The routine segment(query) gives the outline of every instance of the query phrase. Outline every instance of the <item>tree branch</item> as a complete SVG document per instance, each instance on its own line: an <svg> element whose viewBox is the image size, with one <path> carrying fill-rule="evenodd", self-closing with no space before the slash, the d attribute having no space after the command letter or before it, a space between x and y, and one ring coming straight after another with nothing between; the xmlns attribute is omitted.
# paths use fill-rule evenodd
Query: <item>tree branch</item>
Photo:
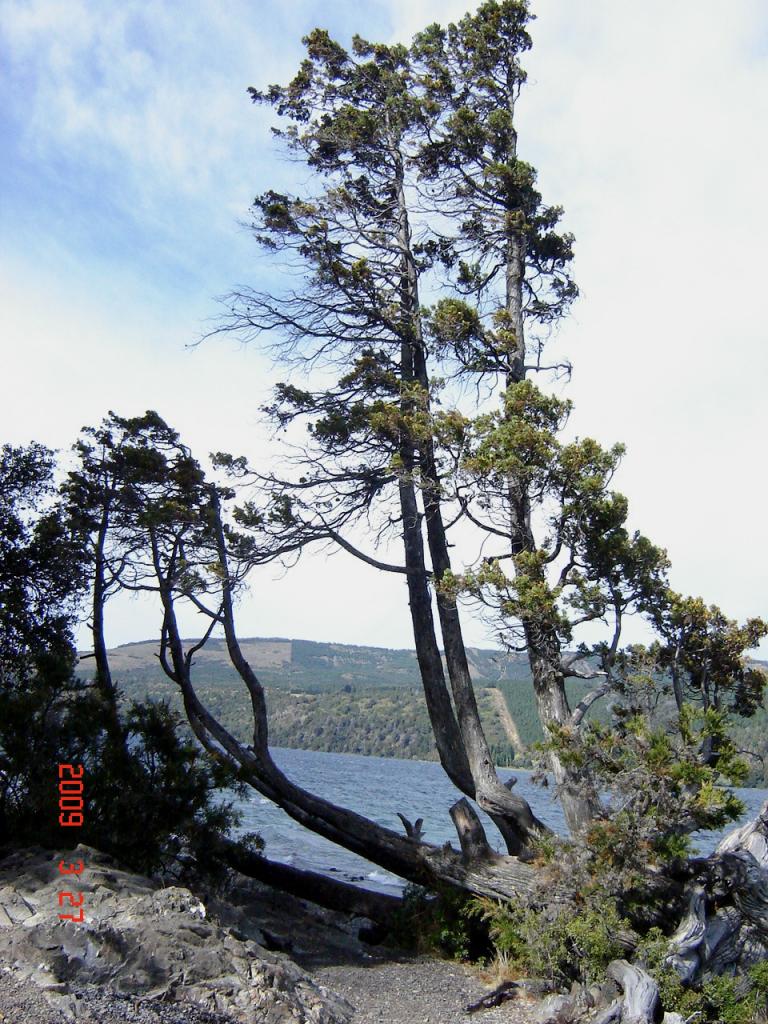
<svg viewBox="0 0 768 1024"><path fill-rule="evenodd" d="M571 726L578 728L590 707L609 692L611 688L611 684L608 679L600 686L595 688L582 699L573 711L571 717Z"/></svg>
<svg viewBox="0 0 768 1024"><path fill-rule="evenodd" d="M327 535L344 550L365 563L384 571L401 574L417 573L421 573L421 570L392 564L381 561L361 551L330 527L326 527ZM427 576L432 576L432 573L428 570L424 570Z"/></svg>

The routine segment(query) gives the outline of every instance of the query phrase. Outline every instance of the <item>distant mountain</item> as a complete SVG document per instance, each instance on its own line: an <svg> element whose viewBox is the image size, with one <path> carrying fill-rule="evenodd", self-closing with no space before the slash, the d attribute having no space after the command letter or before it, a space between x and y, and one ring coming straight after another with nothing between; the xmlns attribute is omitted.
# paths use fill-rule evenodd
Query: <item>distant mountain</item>
<svg viewBox="0 0 768 1024"><path fill-rule="evenodd" d="M280 638L247 638L240 641L244 653L264 685L308 693L319 693L351 685L357 688L382 687L419 687L420 679L415 651ZM157 661L158 641L146 640L119 646L110 651L110 659L114 674L125 684L150 683L162 674ZM493 650L473 648L468 650L472 678L480 683L494 684L509 679L531 678L526 657ZM195 677L200 683L237 681L236 674L229 661L224 640L212 639L195 657ZM85 676L93 671L91 662L86 660L80 663L80 670Z"/></svg>
<svg viewBox="0 0 768 1024"><path fill-rule="evenodd" d="M241 641L244 654L267 689L270 714L270 741L274 746L408 758L435 759L436 755L414 651L279 638L248 638ZM481 714L491 750L499 764L529 765L530 746L543 738L534 702L527 657L474 647L468 653ZM195 656L193 680L199 696L228 729L244 741L249 741L250 708L247 695L228 658L224 640L212 640ZM178 692L159 667L157 640L147 640L115 647L109 654L113 675L126 701L149 697L166 700L181 711ZM734 721L735 744L749 755L753 784L768 784L768 710L763 708L751 719ZM594 684L578 680L567 682L571 702L577 702ZM93 662L87 659L80 662L79 671L84 677L93 673ZM598 702L591 712L602 719L610 714L603 702Z"/></svg>
<svg viewBox="0 0 768 1024"><path fill-rule="evenodd" d="M241 640L242 650L268 691L271 742L277 746L411 758L431 759L437 757L414 651L279 638L248 638ZM488 649L469 649L468 655L481 713L492 750L500 764L519 763L529 744L542 736L530 694L530 674L526 658ZM200 697L230 730L244 740L248 739L250 712L247 694L228 658L224 640L212 640L194 657L193 680ZM148 697L167 700L181 711L181 703L174 685L165 677L158 662L159 643L154 639L118 646L109 652L113 675L126 701ZM91 659L80 661L79 672L86 677L94 672Z"/></svg>

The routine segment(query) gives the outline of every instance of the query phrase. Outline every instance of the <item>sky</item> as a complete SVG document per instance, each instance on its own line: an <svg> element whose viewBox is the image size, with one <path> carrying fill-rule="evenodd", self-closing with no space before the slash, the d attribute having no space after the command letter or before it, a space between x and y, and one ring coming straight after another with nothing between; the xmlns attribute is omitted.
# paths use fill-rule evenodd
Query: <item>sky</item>
<svg viewBox="0 0 768 1024"><path fill-rule="evenodd" d="M154 407L199 454L222 449L261 458L272 444L257 412L279 372L261 352L230 339L194 346L218 312L217 298L239 284L258 285L266 271L243 224L254 195L279 184L287 169L268 132L272 114L251 104L246 87L286 81L301 58L301 36L318 24L346 43L355 31L372 39L405 41L425 24L459 18L466 2L423 0L261 0L223 4L210 0L0 0L0 231L1 440L18 444L34 439L66 452L83 425L97 423L109 409L130 416ZM628 445L616 484L630 499L631 523L669 550L674 588L716 602L734 619L768 612L768 550L764 538L766 484L764 415L768 357L765 305L768 228L768 8L762 0L645 0L532 0L534 49L526 58L529 82L517 111L521 155L537 166L544 198L565 207L565 224L576 236L575 274L583 294L557 340L557 349L573 361L574 432ZM412 647L402 579L386 577L342 554L307 557L287 575L264 569L238 611L242 634ZM107 640L114 645L158 634L157 612L147 603L126 600L111 610ZM469 642L488 643L482 624L468 623Z"/></svg>

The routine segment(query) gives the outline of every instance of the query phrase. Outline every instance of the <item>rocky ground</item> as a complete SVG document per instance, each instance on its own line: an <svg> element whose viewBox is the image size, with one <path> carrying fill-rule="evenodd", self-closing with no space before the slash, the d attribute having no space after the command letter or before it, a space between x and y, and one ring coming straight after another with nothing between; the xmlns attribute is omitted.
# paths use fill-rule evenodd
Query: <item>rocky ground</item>
<svg viewBox="0 0 768 1024"><path fill-rule="evenodd" d="M481 1024L529 1024L532 1005L520 1000L467 1016L464 1009L492 986L476 971L454 963L409 957L361 942L357 934L362 923L245 880L224 903L213 893L163 887L125 871L95 850L79 850L88 867L77 881L88 908L85 925L59 922L56 895L63 888L54 856L41 850L18 853L0 863L0 1024L62 1024L73 1021L83 1024L376 1024L452 1024L463 1019Z"/></svg>
<svg viewBox="0 0 768 1024"><path fill-rule="evenodd" d="M481 1011L469 1016L464 1011L467 1005L475 1001L487 991L488 987L477 970L459 964L425 958L413 959L379 959L367 965L331 965L315 970L314 975L321 983L347 999L354 1007L352 1024L451 1024L463 1020L477 1024L528 1024L533 1020L531 1004L524 1000L507 1002L496 1008Z"/></svg>
<svg viewBox="0 0 768 1024"><path fill-rule="evenodd" d="M499 1007L468 1016L463 1012L466 1005L480 996L487 988L477 971L460 965L424 958L412 960L381 958L366 965L351 963L325 966L315 971L315 977L324 985L347 999L353 1008L351 1024L452 1024L463 1019L481 1024L530 1024L532 1009L528 1002L508 1002ZM95 987L77 990L75 1020L84 1024L238 1024L232 1016L208 1011L188 1004L166 1003L111 993ZM50 1005L39 988L29 980L24 981L8 963L0 966L0 1024L71 1024L73 1017Z"/></svg>
<svg viewBox="0 0 768 1024"><path fill-rule="evenodd" d="M51 1005L40 988L8 963L0 964L0 1024L71 1024L73 1019L82 1024L178 1024L237 1024L231 1016L211 1012L186 1004L173 1004L111 993L94 986L78 990L75 996L75 1016Z"/></svg>
<svg viewBox="0 0 768 1024"><path fill-rule="evenodd" d="M524 996L487 1011L465 1014L465 1007L492 989L497 982L474 967L428 957L407 956L400 951L360 942L358 934L363 923L249 881L242 891L234 890L232 898L249 919L259 921L262 934L273 948L284 950L321 985L346 999L353 1009L350 1024L454 1024L462 1020L470 1024L533 1024L533 1003Z"/></svg>

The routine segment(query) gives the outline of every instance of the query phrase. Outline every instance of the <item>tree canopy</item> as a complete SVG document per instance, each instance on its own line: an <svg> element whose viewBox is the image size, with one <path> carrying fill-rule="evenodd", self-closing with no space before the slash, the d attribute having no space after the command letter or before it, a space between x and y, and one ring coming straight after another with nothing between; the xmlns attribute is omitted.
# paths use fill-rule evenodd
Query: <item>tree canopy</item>
<svg viewBox="0 0 768 1024"><path fill-rule="evenodd" d="M766 815L731 836L712 858L692 857L690 835L702 828L722 828L742 810L727 785L744 780L745 766L728 734L728 715L751 715L762 702L765 677L745 656L768 632L762 619L733 623L718 607L672 589L667 552L628 524L628 500L613 488L624 447L568 433L571 405L552 384L570 373L569 363L548 360L547 343L578 294L572 273L574 238L560 227L564 212L539 194L535 169L519 157L516 119L532 17L525 0L487 0L454 25L427 27L407 45L383 45L354 36L348 48L318 28L304 39L306 56L289 84L250 89L252 100L275 110L277 143L305 170L306 186L296 195L275 186L256 198L251 212L254 240L286 276L276 289L242 288L228 297L218 332L269 345L288 370L263 412L292 442L281 469L255 472L244 458L218 452L209 473L156 411L128 419L112 413L81 436L56 515L25 518L30 500L50 487L50 454L38 448L3 455L8 486L0 583L9 593L2 685L27 678L51 634L69 651L66 589L86 566L96 667L95 691L113 766L139 765L136 786L167 787L188 830L204 829L217 853L242 868L249 858L220 834L225 821L207 802L215 781L237 778L277 804L301 824L417 884L465 890L511 946L535 927L559 942L553 920L576 942L582 908L622 933L639 966L613 961L613 975L625 989L625 1015L651 1020L659 1004L643 980L654 940L678 983L691 986L765 960ZM460 849L430 845L417 825L402 819L405 834L332 803L285 776L270 753L268 696L237 638L236 605L255 569L274 561L290 562L317 544L347 553L377 572L401 576L427 709L441 765L462 796L451 809ZM480 714L463 634L467 614L481 613L501 645L526 654L543 734L542 770L552 776L571 835L555 838L527 802L499 778ZM197 748L181 745L166 711L137 707L125 718L104 641L104 609L118 591L153 593L160 607L158 664L179 693L196 739L215 767L209 775L196 764ZM250 743L236 738L206 705L195 685L195 657L218 631L247 694L253 719ZM181 633L179 609L186 604L202 616L201 635L189 641ZM474 806L488 813L504 839L505 855L492 850ZM630 645L624 628L631 615L644 619L651 640ZM573 707L566 682L573 676L595 686ZM149 769L164 750L163 770ZM138 760L131 733L142 736Z"/></svg>

